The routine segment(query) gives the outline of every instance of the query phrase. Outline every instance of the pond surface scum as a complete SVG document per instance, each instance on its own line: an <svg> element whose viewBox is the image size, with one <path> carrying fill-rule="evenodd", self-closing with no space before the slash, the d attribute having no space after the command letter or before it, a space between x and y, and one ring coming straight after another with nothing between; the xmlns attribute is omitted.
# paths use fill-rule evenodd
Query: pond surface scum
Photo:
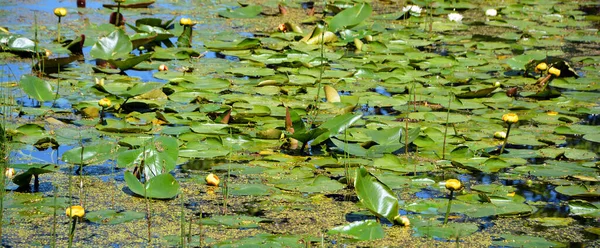
<svg viewBox="0 0 600 248"><path fill-rule="evenodd" d="M175 0L75 1L3 0L0 9L0 155L2 167L1 244L5 247L425 247L600 247L600 14L598 1L443 1L363 0L319 1L293 0L207 1Z"/></svg>

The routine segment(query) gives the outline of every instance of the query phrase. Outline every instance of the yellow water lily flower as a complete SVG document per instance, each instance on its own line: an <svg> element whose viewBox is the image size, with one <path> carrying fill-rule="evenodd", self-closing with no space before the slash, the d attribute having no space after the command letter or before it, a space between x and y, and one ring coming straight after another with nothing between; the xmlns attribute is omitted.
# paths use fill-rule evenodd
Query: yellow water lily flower
<svg viewBox="0 0 600 248"><path fill-rule="evenodd" d="M496 131L494 134L494 138L501 139L505 139L506 137L506 132L502 131Z"/></svg>
<svg viewBox="0 0 600 248"><path fill-rule="evenodd" d="M514 113L507 113L502 116L502 119L504 122L512 124L513 123L517 123L519 120L518 115Z"/></svg>
<svg viewBox="0 0 600 248"><path fill-rule="evenodd" d="M77 217L82 218L85 214L85 210L82 206L76 205L72 206L71 206L66 209L66 215L69 217L73 218Z"/></svg>
<svg viewBox="0 0 600 248"><path fill-rule="evenodd" d="M452 191L456 191L462 189L462 184L459 180L455 179L448 179L446 182L445 186L448 190Z"/></svg>
<svg viewBox="0 0 600 248"><path fill-rule="evenodd" d="M60 8L56 8L54 9L54 13L58 18L63 17L67 15L67 10L65 8L59 7Z"/></svg>
<svg viewBox="0 0 600 248"><path fill-rule="evenodd" d="M558 77L559 75L560 77L561 72L560 70L554 67L551 67L548 71L549 74L552 74Z"/></svg>
<svg viewBox="0 0 600 248"><path fill-rule="evenodd" d="M218 186L220 182L220 180L218 176L212 173L210 173L205 179L208 185L213 186Z"/></svg>
<svg viewBox="0 0 600 248"><path fill-rule="evenodd" d="M188 25L192 25L193 23L191 19L189 18L181 18L180 20L180 24L185 26Z"/></svg>
<svg viewBox="0 0 600 248"><path fill-rule="evenodd" d="M111 104L111 100L107 98L104 98L98 101L98 105L104 108L106 108L110 107L112 103Z"/></svg>
<svg viewBox="0 0 600 248"><path fill-rule="evenodd" d="M539 63L536 67L536 69L535 67L536 71L543 71L547 70L548 67L546 63L542 62L543 63Z"/></svg>

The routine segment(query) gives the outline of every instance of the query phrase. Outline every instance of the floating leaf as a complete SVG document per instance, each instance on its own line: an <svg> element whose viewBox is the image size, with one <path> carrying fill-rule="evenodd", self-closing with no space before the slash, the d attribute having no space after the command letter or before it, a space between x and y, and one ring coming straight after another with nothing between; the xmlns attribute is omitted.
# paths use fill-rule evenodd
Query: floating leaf
<svg viewBox="0 0 600 248"><path fill-rule="evenodd" d="M597 202L593 204L583 200L572 200L568 202L570 213L570 214L580 216L591 218L596 218L600 217L600 203Z"/></svg>
<svg viewBox="0 0 600 248"><path fill-rule="evenodd" d="M117 28L116 30L112 32L106 37L99 38L92 48L90 52L91 56L98 59L109 60L111 59L114 60L127 57L133 48L129 37L125 33L122 29Z"/></svg>
<svg viewBox="0 0 600 248"><path fill-rule="evenodd" d="M349 28L358 25L370 16L372 11L372 8L369 3L363 2L364 3L359 3L355 6L344 10L334 16L329 22L329 31L335 32L345 28Z"/></svg>
<svg viewBox="0 0 600 248"><path fill-rule="evenodd" d="M459 239L462 237L466 237L477 231L479 229L477 225L473 223L457 223L451 222L443 226L431 225L422 225L416 227L416 236L433 237L441 238L446 239Z"/></svg>
<svg viewBox="0 0 600 248"><path fill-rule="evenodd" d="M125 211L121 212L114 210L97 210L99 211L86 212L85 218L90 221L99 224L106 224L113 225L128 222L135 220L144 218L147 215L144 213L133 211Z"/></svg>
<svg viewBox="0 0 600 248"><path fill-rule="evenodd" d="M262 11L262 7L257 5L249 5L249 6L233 9L226 8L228 9L221 11L218 12L219 16L235 19L233 18L254 18L258 16L261 12Z"/></svg>
<svg viewBox="0 0 600 248"><path fill-rule="evenodd" d="M346 225L334 227L328 231L328 234L343 234L347 235L356 240L363 241L380 239L384 237L385 233L381 225L374 220L364 220L362 221L357 221Z"/></svg>
<svg viewBox="0 0 600 248"><path fill-rule="evenodd" d="M20 80L19 84L23 91L32 98L39 101L49 101L54 99L55 95L52 91L52 88L49 83L37 77L28 75L23 75Z"/></svg>
<svg viewBox="0 0 600 248"><path fill-rule="evenodd" d="M105 144L85 146L83 147L77 147L67 151L62 155L62 160L67 163L82 165L98 164L102 163L108 159L115 157L114 153L116 150L115 144L111 143L105 143Z"/></svg>
<svg viewBox="0 0 600 248"><path fill-rule="evenodd" d="M126 168L143 165L144 171L144 175L148 178L152 178L166 172L169 172L175 168L177 157L178 159L179 152L177 140L173 137L163 136L149 141L141 147L137 149L124 151L119 154L117 158L117 164L119 167Z"/></svg>
<svg viewBox="0 0 600 248"><path fill-rule="evenodd" d="M178 195L179 189L179 185L175 178L171 174L167 173L156 176L148 180L145 185L140 182L130 171L124 171L124 178L129 189L136 194L145 197L153 198L158 199L169 199L174 197Z"/></svg>
<svg viewBox="0 0 600 248"><path fill-rule="evenodd" d="M549 241L541 237L529 236L524 235L522 236L508 234L504 234L499 236L505 240L499 241L492 241L493 245L511 247L565 247L565 245L557 242Z"/></svg>
<svg viewBox="0 0 600 248"><path fill-rule="evenodd" d="M237 215L216 215L218 216L213 216L209 219L201 219L202 224L209 225L222 225L231 228L255 228L259 227L258 223L264 222L269 220L267 219L253 216Z"/></svg>

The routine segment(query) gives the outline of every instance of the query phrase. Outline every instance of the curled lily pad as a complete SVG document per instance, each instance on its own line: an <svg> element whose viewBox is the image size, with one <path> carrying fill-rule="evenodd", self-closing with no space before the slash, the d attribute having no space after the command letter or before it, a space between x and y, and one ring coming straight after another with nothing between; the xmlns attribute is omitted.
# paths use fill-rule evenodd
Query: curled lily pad
<svg viewBox="0 0 600 248"><path fill-rule="evenodd" d="M130 190L136 194L145 197L159 199L169 199L174 197L178 195L179 189L179 185L175 178L171 174L167 173L156 176L150 179L144 184L139 181L131 172L127 171L124 174L125 181Z"/></svg>
<svg viewBox="0 0 600 248"><path fill-rule="evenodd" d="M371 174L362 166L357 169L356 176L354 185L357 196L363 205L370 211L378 216L387 218L390 222L394 223L394 219L398 214L399 205L398 204L398 200L395 195L388 186L384 184Z"/></svg>
<svg viewBox="0 0 600 248"><path fill-rule="evenodd" d="M30 97L39 101L48 101L53 100L55 96L54 92L52 92L52 88L49 83L35 76L23 75L20 80L19 84L23 91L30 96Z"/></svg>
<svg viewBox="0 0 600 248"><path fill-rule="evenodd" d="M54 172L58 170L58 167L52 164L14 164L10 167L17 169L26 170L26 171L17 175L12 179L13 183L14 183L22 187L28 186L30 183L32 178L35 177L36 184L38 179L38 175L48 173Z"/></svg>
<svg viewBox="0 0 600 248"><path fill-rule="evenodd" d="M108 60L112 59L113 60L124 58L132 51L132 44L129 37L125 33L122 29L117 28L106 37L99 38L90 51L90 55L95 58L99 59Z"/></svg>
<svg viewBox="0 0 600 248"><path fill-rule="evenodd" d="M372 11L372 8L368 2L362 2L364 3L359 3L355 6L344 10L334 16L329 22L329 30L334 32L344 28L347 28L358 25L370 16Z"/></svg>

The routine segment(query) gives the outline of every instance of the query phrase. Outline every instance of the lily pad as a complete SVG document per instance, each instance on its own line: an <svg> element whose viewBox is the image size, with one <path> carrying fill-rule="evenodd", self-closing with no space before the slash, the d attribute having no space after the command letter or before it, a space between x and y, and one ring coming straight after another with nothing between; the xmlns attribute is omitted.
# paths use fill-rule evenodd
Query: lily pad
<svg viewBox="0 0 600 248"><path fill-rule="evenodd" d="M140 219L145 218L146 214L144 213L133 211L124 211L122 212L114 210L97 210L99 211L86 212L85 218L90 221L99 224L103 224L114 225L132 221Z"/></svg>
<svg viewBox="0 0 600 248"><path fill-rule="evenodd" d="M258 16L261 12L262 11L262 7L257 5L249 5L249 6L232 9L227 8L226 10L220 11L218 12L219 16L235 19L233 18L254 18Z"/></svg>
<svg viewBox="0 0 600 248"><path fill-rule="evenodd" d="M127 171L124 174L125 181L130 190L136 194L145 197L159 199L169 199L175 197L179 192L179 185L175 178L169 173L161 174L150 179L143 185L131 172Z"/></svg>
<svg viewBox="0 0 600 248"><path fill-rule="evenodd" d="M343 234L349 236L353 239L362 241L369 240L373 240L380 239L384 237L385 233L381 225L374 220L365 220L363 221L353 222L349 224L332 228L328 232L328 234Z"/></svg>

